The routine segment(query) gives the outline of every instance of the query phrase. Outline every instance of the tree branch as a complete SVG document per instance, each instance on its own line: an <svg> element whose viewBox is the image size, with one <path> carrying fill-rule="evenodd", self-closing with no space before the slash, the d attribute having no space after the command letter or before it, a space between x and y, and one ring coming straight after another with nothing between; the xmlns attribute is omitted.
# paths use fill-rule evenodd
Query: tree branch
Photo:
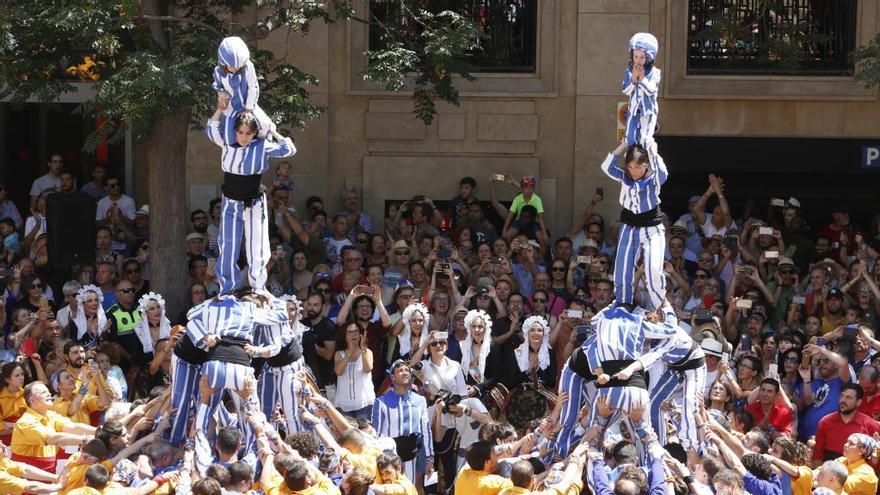
<svg viewBox="0 0 880 495"><path fill-rule="evenodd" d="M212 26L203 22L197 20L177 17L173 16L155 15L136 15L131 18L138 20L156 21L165 22L173 22L197 25L206 29L217 35L219 37L223 37L222 33Z"/></svg>

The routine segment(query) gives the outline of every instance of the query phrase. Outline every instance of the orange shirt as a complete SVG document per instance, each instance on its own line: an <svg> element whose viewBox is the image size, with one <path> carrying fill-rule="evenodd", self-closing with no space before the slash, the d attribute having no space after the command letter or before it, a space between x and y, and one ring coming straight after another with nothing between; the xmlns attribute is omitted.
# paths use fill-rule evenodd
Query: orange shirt
<svg viewBox="0 0 880 495"><path fill-rule="evenodd" d="M81 402L80 409L72 415L68 415L68 409L72 402L71 398L64 398L59 396L54 398L52 410L62 416L66 417L72 421L78 423L90 425L90 413L103 410L99 406L97 397L93 395L86 395Z"/></svg>
<svg viewBox="0 0 880 495"><path fill-rule="evenodd" d="M67 495L74 491L75 489L85 487L86 483L85 478L86 470L95 463L80 462L81 456L79 452L70 458L70 463L71 467L68 476L67 483L63 489L58 492L59 495ZM109 473L113 473L113 464L108 460L98 463L105 467Z"/></svg>
<svg viewBox="0 0 880 495"><path fill-rule="evenodd" d="M0 391L0 420L6 420L6 418L14 418L15 421L22 415L27 407L24 397L24 389L20 388L18 392L13 394L9 391L8 387L3 387Z"/></svg>
<svg viewBox="0 0 880 495"><path fill-rule="evenodd" d="M16 422L13 432L11 447L13 454L30 457L55 457L57 453L57 446L46 443L51 434L62 431L64 427L73 424L69 419L52 411L47 411L45 416L28 407L22 417Z"/></svg>
<svg viewBox="0 0 880 495"><path fill-rule="evenodd" d="M0 462L0 493L15 495L23 494L29 483L24 477L24 470L21 463L16 462L4 457Z"/></svg>

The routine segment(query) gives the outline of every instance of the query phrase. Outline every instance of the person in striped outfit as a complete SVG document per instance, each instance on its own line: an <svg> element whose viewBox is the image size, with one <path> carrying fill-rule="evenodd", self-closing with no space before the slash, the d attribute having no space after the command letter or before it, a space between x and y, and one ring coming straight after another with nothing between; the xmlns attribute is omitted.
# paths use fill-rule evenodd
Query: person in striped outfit
<svg viewBox="0 0 880 495"><path fill-rule="evenodd" d="M563 427L550 447L555 451L555 456L559 458L566 458L570 451L581 439L583 435L583 429L579 427L577 419L581 408L586 404L593 405L595 400L597 391L596 378L589 366L584 348L595 348L595 334L589 334L583 345L575 350L564 366L560 376L559 393L567 393L568 399L563 403L559 419Z"/></svg>
<svg viewBox="0 0 880 495"><path fill-rule="evenodd" d="M171 398L172 415L170 428L166 432L166 438L174 447L179 447L183 444L189 430L189 420L194 417L195 406L199 403L197 394L201 367L208 358L208 354L206 350L199 348L187 333L184 326L175 326L171 331L170 341L173 347L172 362L172 380L171 384L173 391Z"/></svg>
<svg viewBox="0 0 880 495"><path fill-rule="evenodd" d="M642 308L624 304L605 310L595 317L592 322L596 333L596 339L583 346L590 368L595 376L597 389L596 400L604 402L615 411L607 425L621 418L632 432L634 430L627 417L622 415L630 413L637 403L647 406L651 403L646 375L634 363L639 360L642 368L650 366L652 362L641 362L642 352L646 339L666 340L675 336L675 330L665 323L656 323L650 320L647 312ZM591 407L589 423L591 425L599 420L596 407ZM634 441L639 454L644 454L644 448L639 441ZM658 356L647 356L654 360Z"/></svg>
<svg viewBox="0 0 880 495"><path fill-rule="evenodd" d="M245 345L245 350L250 356L265 360L259 378L257 391L262 411L270 419L279 403L285 419L287 435L302 429L298 411L298 396L301 392L300 380L296 379L296 373L304 369L305 365L303 357L302 337L304 329L299 317L302 311L302 305L294 295L285 295L272 301L273 305L280 306L287 312L288 318L286 322L275 325L256 325L252 345Z"/></svg>
<svg viewBox="0 0 880 495"><path fill-rule="evenodd" d="M189 311L188 315L187 336L201 348L208 351L207 361L201 366L201 374L205 377L212 392L204 415L200 407L196 421L200 431L206 431L212 415L221 399L223 390L237 391L245 388L245 380L254 377L254 371L251 365L251 359L245 347L252 342L255 325L279 326L287 324L288 317L286 309L283 305L274 305L265 297L252 292L248 289L239 292L238 296L218 296L199 305Z"/></svg>
<svg viewBox="0 0 880 495"><path fill-rule="evenodd" d="M657 123L659 111L657 100L662 71L654 66L659 47L658 39L650 33L637 33L628 41L628 47L630 59L622 81L622 91L629 99L629 104L626 120L626 145L639 144L649 150L654 141L653 137Z"/></svg>
<svg viewBox="0 0 880 495"><path fill-rule="evenodd" d="M276 128L269 117L258 105L259 93L258 75L250 58L250 53L246 43L240 37L228 37L222 40L218 48L218 63L213 72L213 89L228 98L230 103L223 113L226 124L224 128L227 142L234 142L234 124L238 115L242 113L251 114L256 118L259 138L264 138Z"/></svg>
<svg viewBox="0 0 880 495"><path fill-rule="evenodd" d="M273 131L274 141L256 137L257 131L257 121L251 113L240 113L234 122L235 141L227 141L224 137L220 119L223 111L229 104L229 99L220 94L215 112L207 123L205 131L210 140L222 149L221 165L224 175L220 230L218 240L220 251L215 270L222 294L229 294L236 288L240 272L237 264L241 248L242 233L245 237L249 285L260 292L264 292L267 278L266 266L271 256L269 240L266 197L261 188L261 175L269 169L268 157L282 158L292 156L296 151L293 141Z"/></svg>
<svg viewBox="0 0 880 495"><path fill-rule="evenodd" d="M651 309L660 307L665 299L665 278L663 267L666 244L665 231L660 210L660 190L668 175L665 163L657 151L656 143L652 145L650 152L638 144L627 146L624 140L608 155L601 165L602 172L621 184L619 202L623 208L620 218L621 222L614 268L615 297L618 304L634 304L636 264L643 253L647 286ZM619 162L622 157L624 163L622 167Z"/></svg>
<svg viewBox="0 0 880 495"><path fill-rule="evenodd" d="M644 368L648 370L649 381L648 388L651 399L650 418L661 444L666 444L667 433L666 424L662 409L663 404L671 398L680 407L681 417L678 423L678 436L684 448L697 447L699 443L698 431L696 417L699 402L696 398L705 389L706 375L705 355L702 349L678 323L674 310L667 300L659 312L657 324L670 329L674 333L670 338L653 342L652 348L635 361L629 368L623 372L623 377L630 371L634 372ZM652 314L648 314L646 318L653 319Z"/></svg>
<svg viewBox="0 0 880 495"><path fill-rule="evenodd" d="M433 443L427 406L425 398L412 390L412 370L407 360L399 359L391 365L390 371L393 388L375 400L372 415L372 422L378 436L394 438L397 448L397 453L404 462L403 469L408 478L418 487L424 486L424 476L433 472Z"/></svg>

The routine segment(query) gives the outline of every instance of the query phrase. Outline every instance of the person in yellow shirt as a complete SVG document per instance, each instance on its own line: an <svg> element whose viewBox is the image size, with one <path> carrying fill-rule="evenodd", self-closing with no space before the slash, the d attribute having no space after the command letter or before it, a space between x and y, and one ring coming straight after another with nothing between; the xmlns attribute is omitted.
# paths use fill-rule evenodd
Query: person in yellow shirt
<svg viewBox="0 0 880 495"><path fill-rule="evenodd" d="M4 364L0 370L0 376L3 380L3 386L0 390L0 417L4 424L2 429L0 429L0 441L5 445L10 445L14 424L21 416L27 407L24 400L24 371L21 364L15 361Z"/></svg>
<svg viewBox="0 0 880 495"><path fill-rule="evenodd" d="M784 435L774 439L770 453L763 455L780 473L780 479L783 483L790 482L792 495L811 495L813 488L813 471L808 467L809 457L809 450L805 445Z"/></svg>
<svg viewBox="0 0 880 495"><path fill-rule="evenodd" d="M376 481L370 488L375 495L417 495L417 489L409 479L402 473L402 462L399 456L393 453L382 453L378 458L376 462L379 473L379 477Z"/></svg>
<svg viewBox="0 0 880 495"><path fill-rule="evenodd" d="M60 485L55 484L56 476L50 473L24 463L15 462L9 459L8 454L9 447L0 446L0 493L12 495L19 495L23 493L38 495L53 493L60 489Z"/></svg>
<svg viewBox="0 0 880 495"><path fill-rule="evenodd" d="M26 463L52 473L56 470L56 455L58 446L81 445L94 435L96 429L92 426L76 423L52 411L53 399L46 385L41 382L32 382L25 387L24 397L28 407L23 415L15 424L11 445L13 460Z"/></svg>
<svg viewBox="0 0 880 495"><path fill-rule="evenodd" d="M69 492L69 495L103 495L103 491L109 480L109 473L105 466L101 464L97 464L90 466L85 472L86 486L75 489Z"/></svg>
<svg viewBox="0 0 880 495"><path fill-rule="evenodd" d="M493 451L493 446L490 442L481 440L474 443L468 448L465 454L467 465L459 473L456 478L454 488L456 494L479 495L496 495L505 489L513 487L512 482L508 479L491 473L498 464L497 454Z"/></svg>
<svg viewBox="0 0 880 495"><path fill-rule="evenodd" d="M109 407L111 399L104 387L96 387L98 395L88 394L89 386L95 379L97 372L90 368L82 367L80 373L81 377L79 380L72 376L69 371L63 370L57 374L57 388L59 395L54 399L53 411L77 423L90 424L90 415L94 412L104 411ZM78 382L83 384L78 390L74 388Z"/></svg>
<svg viewBox="0 0 880 495"><path fill-rule="evenodd" d="M296 459L286 467L282 483L278 482L280 475L274 464L274 454L268 444L265 433L260 433L258 441L261 445L260 450L263 468L261 475L260 482L266 495L341 495L340 491L330 479L292 450L288 452ZM195 495L195 484L192 491Z"/></svg>
<svg viewBox="0 0 880 495"><path fill-rule="evenodd" d="M357 428L348 428L336 440L324 422L303 408L300 413L302 421L312 427L324 445L334 450L340 458L348 461L352 467L360 468L377 479L379 474L377 469L376 461L383 451L373 445L369 445L363 434Z"/></svg>
<svg viewBox="0 0 880 495"><path fill-rule="evenodd" d="M849 474L843 490L849 495L873 495L877 493L878 479L873 469L866 461L874 456L878 449L878 443L871 437L862 433L850 434L844 446L844 457L836 459L847 468Z"/></svg>

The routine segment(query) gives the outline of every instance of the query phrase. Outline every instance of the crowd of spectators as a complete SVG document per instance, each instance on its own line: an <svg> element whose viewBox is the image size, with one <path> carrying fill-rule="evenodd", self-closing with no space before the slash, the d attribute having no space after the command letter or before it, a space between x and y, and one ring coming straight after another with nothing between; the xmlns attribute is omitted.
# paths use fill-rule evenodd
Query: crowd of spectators
<svg viewBox="0 0 880 495"><path fill-rule="evenodd" d="M591 317L614 300L613 268L619 223L594 212L605 197L594 194L566 232L550 232L534 177L489 176L489 202L478 200L476 179L462 177L457 194L441 205L424 196L387 204L384 220L363 212L357 189L342 190L343 210L328 215L322 197L308 197L304 212L291 208L295 190L288 163L279 164L268 192L271 255L267 288L274 296L294 295L302 302L303 356L320 395L310 397L301 412L306 429L284 432L285 442L257 448L261 469L242 461L245 439L233 428L215 440L216 462L205 475L196 468L192 448L176 449L166 441L174 334L167 329L187 323L185 311L219 294L214 265L219 250L220 198L190 213L191 228L179 255L187 257L189 289L182 313L166 316L164 299L150 289L150 209L122 193L120 180L96 165L82 191L97 201L96 264L77 267L69 281L52 288L46 242L46 197L77 190L74 175L65 171L62 156L51 156L47 173L33 182L29 205L15 205L0 187L0 228L5 266L0 411L3 418L0 493L64 493L245 493L257 484L279 493L385 493L523 493L543 487L567 494L589 489L594 493L641 494L656 490L680 493L822 494L869 495L877 490L876 459L880 426L880 343L875 335L880 297L880 214L863 226L851 225L846 207L834 207L828 224L814 229L804 220L797 198L771 198L762 206L735 213L726 201L724 178L708 175L706 191L689 199L685 216L665 219L667 296L680 322L706 354L707 382L699 401L701 445L685 452L674 435L662 446L649 438L647 462L641 467L627 431L583 423L584 441L564 459L553 455L559 407L568 397L556 393L560 373L583 339ZM429 426L414 474L407 473L407 459L383 451L383 393L411 388L426 398ZM497 200L498 187L521 190L508 207ZM647 298L643 271L636 270L636 298ZM413 380L393 380L401 367ZM677 411L669 406L665 414L674 425ZM601 403L584 405L608 416ZM636 426L643 410L630 413Z"/></svg>

